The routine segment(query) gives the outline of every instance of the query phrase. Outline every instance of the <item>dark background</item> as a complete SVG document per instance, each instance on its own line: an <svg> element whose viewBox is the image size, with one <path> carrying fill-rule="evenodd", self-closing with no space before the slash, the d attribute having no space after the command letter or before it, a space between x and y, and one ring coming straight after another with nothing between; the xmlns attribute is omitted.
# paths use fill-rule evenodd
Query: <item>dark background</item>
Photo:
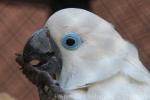
<svg viewBox="0 0 150 100"><path fill-rule="evenodd" d="M19 69L19 66L16 64L15 59L15 53L17 52L21 52L25 43L27 39L31 34L33 32L42 27L47 19L52 13L53 12L51 8L55 6L53 3L48 0L20 0L16 1L8 0L3 0L5 1L0 1L0 93L7 93L14 97L18 100L39 100L38 98L38 94L35 86L32 85L24 76ZM90 5L92 13L93 12L97 14L113 24L122 36L126 39L133 43L138 49L140 54L140 58L146 67L150 70L150 0L91 0Z"/></svg>

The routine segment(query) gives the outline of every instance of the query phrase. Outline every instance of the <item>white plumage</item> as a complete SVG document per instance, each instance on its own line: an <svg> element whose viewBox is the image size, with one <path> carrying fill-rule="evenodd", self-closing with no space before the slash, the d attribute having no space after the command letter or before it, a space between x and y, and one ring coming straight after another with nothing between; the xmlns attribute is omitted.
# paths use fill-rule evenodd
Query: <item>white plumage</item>
<svg viewBox="0 0 150 100"><path fill-rule="evenodd" d="M63 61L62 71L60 76L58 80L61 87L65 90L66 93L67 94L60 99L71 100L150 100L150 74L144 66L139 59L138 52L136 48L130 43L123 39L110 23L106 21L98 16L92 13L85 10L73 8L67 8L69 9L64 9L57 12L52 15L47 22L45 26L49 28L50 34L59 48L61 52ZM75 32L79 34L83 41L83 42L79 48L75 50L68 50L64 48L61 44L61 39L66 32Z"/></svg>

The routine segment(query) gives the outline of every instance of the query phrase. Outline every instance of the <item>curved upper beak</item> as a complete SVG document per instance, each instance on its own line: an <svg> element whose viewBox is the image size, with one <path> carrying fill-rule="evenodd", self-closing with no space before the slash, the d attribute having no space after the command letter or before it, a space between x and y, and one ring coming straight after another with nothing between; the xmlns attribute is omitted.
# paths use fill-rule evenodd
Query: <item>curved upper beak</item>
<svg viewBox="0 0 150 100"><path fill-rule="evenodd" d="M49 33L49 30L45 27L42 28L32 34L31 38L30 36L26 43L23 51L23 57L26 62L29 62L34 59L38 59L39 60L41 65L46 63L48 62L52 62L50 63L56 66L54 66L48 65L52 67L57 67L59 68L55 68L60 72L61 68L60 68L62 65L61 54L59 49L51 37ZM51 58L54 57L55 57L55 58L54 62ZM53 61L50 61L48 60L52 60Z"/></svg>

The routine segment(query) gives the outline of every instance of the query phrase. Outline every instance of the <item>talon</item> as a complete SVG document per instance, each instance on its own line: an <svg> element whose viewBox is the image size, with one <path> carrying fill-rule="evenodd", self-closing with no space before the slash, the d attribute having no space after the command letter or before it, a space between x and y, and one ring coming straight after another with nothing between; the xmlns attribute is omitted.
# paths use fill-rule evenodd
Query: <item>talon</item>
<svg viewBox="0 0 150 100"><path fill-rule="evenodd" d="M59 86L53 85L55 86L51 86L51 90L55 93L60 94L64 94L64 92Z"/></svg>
<svg viewBox="0 0 150 100"><path fill-rule="evenodd" d="M16 61L19 65L23 66L24 62L21 56L17 56L19 57L16 57Z"/></svg>
<svg viewBox="0 0 150 100"><path fill-rule="evenodd" d="M48 93L50 90L48 86L46 85L45 85L43 90L44 90L45 93Z"/></svg>
<svg viewBox="0 0 150 100"><path fill-rule="evenodd" d="M19 53L15 53L16 56L21 56L21 54Z"/></svg>
<svg viewBox="0 0 150 100"><path fill-rule="evenodd" d="M20 69L19 67L19 70L23 70L22 66Z"/></svg>

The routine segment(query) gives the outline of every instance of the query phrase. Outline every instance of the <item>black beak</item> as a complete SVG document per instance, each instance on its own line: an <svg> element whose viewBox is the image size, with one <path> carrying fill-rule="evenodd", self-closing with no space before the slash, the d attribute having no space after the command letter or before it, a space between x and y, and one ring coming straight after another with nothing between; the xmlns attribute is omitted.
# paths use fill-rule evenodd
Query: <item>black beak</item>
<svg viewBox="0 0 150 100"><path fill-rule="evenodd" d="M40 69L40 70L44 70L49 72L51 74L56 73L60 73L62 65L61 54L59 49L50 36L49 31L46 27L45 27L33 33L34 34L30 37L25 45L23 53L23 57L24 61L29 62L31 62L33 60L38 60L39 62L38 64L34 65L32 66L34 66Z"/></svg>

